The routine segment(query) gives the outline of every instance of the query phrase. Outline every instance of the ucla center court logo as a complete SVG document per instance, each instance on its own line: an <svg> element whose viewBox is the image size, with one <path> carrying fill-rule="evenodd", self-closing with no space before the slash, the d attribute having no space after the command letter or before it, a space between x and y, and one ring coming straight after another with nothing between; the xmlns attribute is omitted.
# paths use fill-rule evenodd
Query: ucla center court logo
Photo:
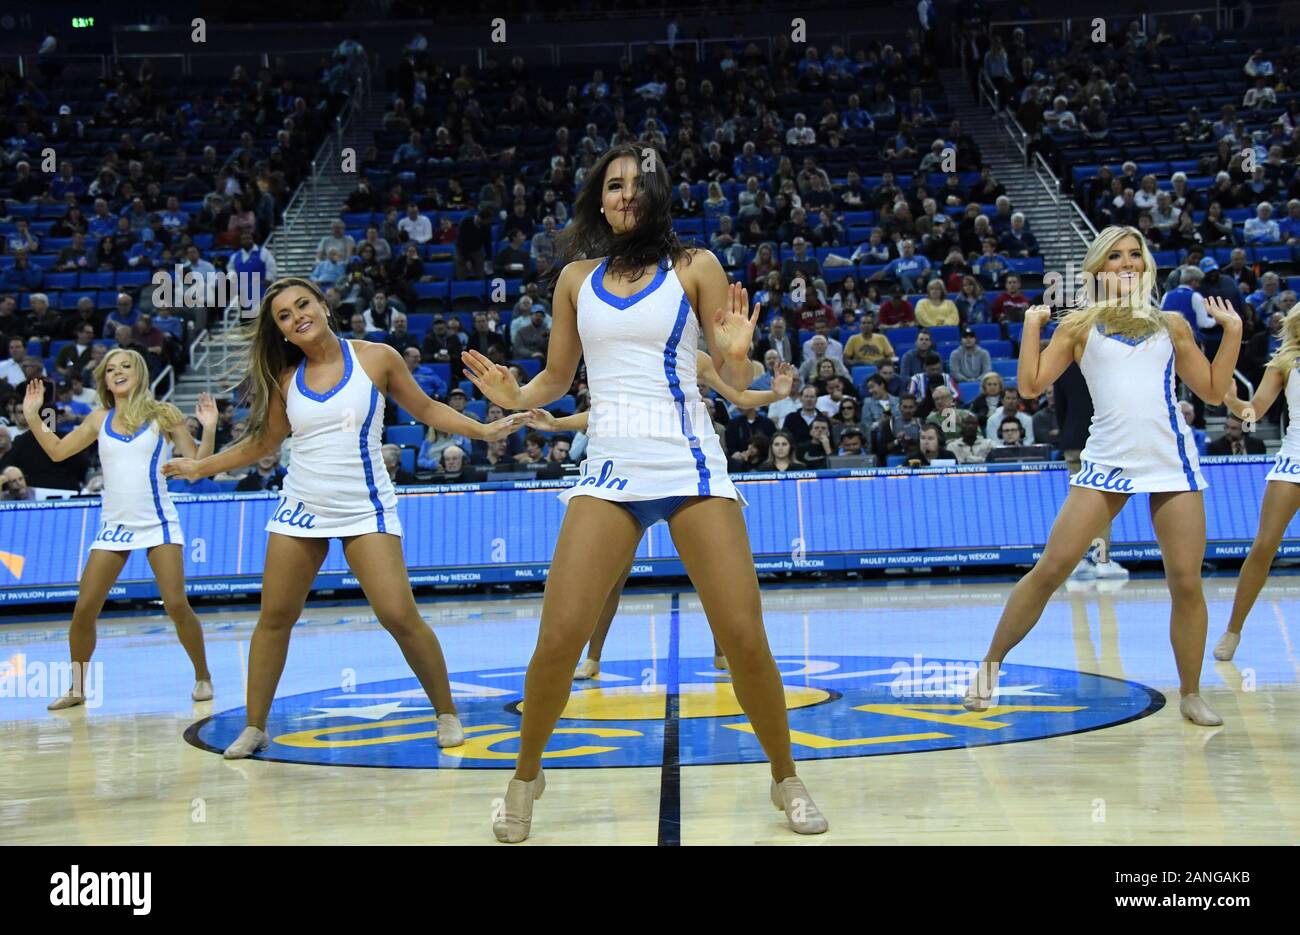
<svg viewBox="0 0 1300 935"><path fill-rule="evenodd" d="M909 753L1033 740L1100 729L1154 714L1165 704L1161 694L1138 683L1073 671L1022 665L1004 665L994 706L983 712L967 712L960 703L975 663L855 656L822 656L811 658L779 658L797 760ZM442 750L436 744L436 714L414 677L359 685L352 692L333 688L276 699L266 726L272 743L258 759L326 765L407 768L512 768L518 747L525 669L519 667L452 674L452 687L466 735L464 746ZM756 762L766 759L724 672L714 669L711 658L686 658L670 673L664 660L603 661L599 680L577 682L543 758L546 765L557 767L645 767L662 765L666 753L684 766ZM233 742L245 725L245 709L237 707L196 723L185 734L190 743L217 753ZM675 713L677 750L665 750L665 716Z"/></svg>

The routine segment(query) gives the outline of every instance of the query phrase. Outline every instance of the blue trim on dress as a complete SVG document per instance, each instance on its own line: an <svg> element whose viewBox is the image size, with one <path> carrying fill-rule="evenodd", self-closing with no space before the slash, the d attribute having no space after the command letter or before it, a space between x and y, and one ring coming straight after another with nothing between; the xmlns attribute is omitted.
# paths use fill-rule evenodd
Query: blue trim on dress
<svg viewBox="0 0 1300 935"><path fill-rule="evenodd" d="M690 445L699 478L698 495L710 496L710 474L701 442L694 432L677 368L678 363L677 348L681 341L685 325L692 310L688 297L683 293L675 323L664 349L664 367L668 385L678 410L681 430Z"/></svg>
<svg viewBox="0 0 1300 935"><path fill-rule="evenodd" d="M1178 425L1178 416L1173 399L1172 388L1172 378L1175 354L1171 352L1164 376L1164 390L1166 404L1171 426L1177 442L1178 451L1184 472L1189 484L1189 490L1195 491L1199 489L1196 480L1195 473L1192 468L1186 452L1186 440Z"/></svg>
<svg viewBox="0 0 1300 935"><path fill-rule="evenodd" d="M163 544L171 544L170 530L168 521L163 509L158 481L158 466L164 443L164 435L160 429L158 440L152 455L149 469L153 500L155 509L163 530Z"/></svg>
<svg viewBox="0 0 1300 935"><path fill-rule="evenodd" d="M369 446L369 434L379 398L377 388L372 384L369 409L359 435L359 450L370 500L376 511L377 531L382 533L387 532L384 515L384 511L375 482L374 471Z"/></svg>
<svg viewBox="0 0 1300 935"><path fill-rule="evenodd" d="M128 437L114 431L112 427L112 423L115 411L115 407L109 409L104 424L107 434L111 437L122 442L129 443L133 441L149 429L150 423L147 421L133 434Z"/></svg>
<svg viewBox="0 0 1300 935"><path fill-rule="evenodd" d="M1130 346L1136 346L1143 343L1153 336L1155 332L1140 338L1133 338L1117 334L1107 333L1102 325L1098 324L1096 327L1097 331L1105 337L1115 340Z"/></svg>
<svg viewBox="0 0 1300 935"><path fill-rule="evenodd" d="M305 381L305 368L307 362L305 358L300 363L296 373L296 385L299 392L305 397L317 402L325 402L335 395L348 383L353 371L353 355L348 343L340 337L339 341L344 357L344 371L339 383L323 394L317 393L309 389Z"/></svg>
<svg viewBox="0 0 1300 935"><path fill-rule="evenodd" d="M621 310L629 308L658 289L666 279L668 268L666 264L661 262L652 281L640 291L629 297L623 297L612 294L603 286L603 277L609 262L608 256L597 266L592 275L592 286L597 297L608 304Z"/></svg>

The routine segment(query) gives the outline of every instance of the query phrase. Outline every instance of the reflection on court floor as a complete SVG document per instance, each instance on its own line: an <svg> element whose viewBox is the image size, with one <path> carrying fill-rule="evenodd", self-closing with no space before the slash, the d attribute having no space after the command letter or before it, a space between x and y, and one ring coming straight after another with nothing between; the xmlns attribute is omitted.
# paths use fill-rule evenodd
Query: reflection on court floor
<svg viewBox="0 0 1300 935"><path fill-rule="evenodd" d="M1300 611L1300 580L1276 576L1262 594L1234 663L1205 662L1202 693L1226 721L1221 729L1198 728L1179 719L1166 590L1159 580L1062 588L1039 625L1010 658L994 708L975 714L960 708L960 697L1005 601L1010 584L982 582L774 589L763 592L767 627L783 676L799 769L832 821L828 842L974 843L1300 842L1299 666L1293 617ZM273 744L255 761L229 763L216 755L243 727L243 676L255 611L202 613L217 695L214 703L190 703L191 674L169 624L153 616L102 620L96 659L102 666L102 692L93 707L52 714L43 710L66 649L63 625L10 624L0 627L0 841L19 843L48 841L198 843L261 841L491 843L491 802L502 794L517 744L524 671L535 640L539 599L426 602L421 608L442 639L468 739L463 748L438 749L433 713L393 642L362 606L312 609L297 628L268 728ZM606 645L600 679L577 683L546 757L548 793L538 805L533 843L655 843L664 795L665 764L680 770L681 842L800 843L765 801L767 769L725 673L713 668L708 627L692 593L627 593ZM1213 641L1228 615L1233 578L1208 581ZM665 711L677 711L676 731L665 731Z"/></svg>

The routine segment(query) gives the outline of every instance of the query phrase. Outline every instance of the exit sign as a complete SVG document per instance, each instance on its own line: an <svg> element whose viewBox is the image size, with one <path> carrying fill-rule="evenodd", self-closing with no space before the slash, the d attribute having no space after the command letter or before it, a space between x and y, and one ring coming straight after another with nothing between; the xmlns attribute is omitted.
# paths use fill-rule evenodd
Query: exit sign
<svg viewBox="0 0 1300 935"><path fill-rule="evenodd" d="M73 28L90 28L94 26L95 22L93 17L73 17L71 23Z"/></svg>

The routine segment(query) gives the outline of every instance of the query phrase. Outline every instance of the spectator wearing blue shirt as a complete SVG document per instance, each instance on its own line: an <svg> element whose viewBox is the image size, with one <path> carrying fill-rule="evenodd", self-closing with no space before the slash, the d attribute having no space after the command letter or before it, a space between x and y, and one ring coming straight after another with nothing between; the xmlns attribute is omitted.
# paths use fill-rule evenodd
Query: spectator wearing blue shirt
<svg viewBox="0 0 1300 935"><path fill-rule="evenodd" d="M181 209L179 201L175 196L171 196L167 199L166 210L160 213L163 228L174 234L187 230L190 222L190 215Z"/></svg>
<svg viewBox="0 0 1300 935"><path fill-rule="evenodd" d="M88 222L88 233L97 240L116 235L118 228L118 219L109 212L107 200L98 197L94 203L94 212Z"/></svg>
<svg viewBox="0 0 1300 935"><path fill-rule="evenodd" d="M179 342L184 342L184 330L185 324L184 320L174 315L170 304L155 305L152 320L154 326Z"/></svg>
<svg viewBox="0 0 1300 935"><path fill-rule="evenodd" d="M311 275L310 279L323 289L330 286L337 286L347 275L347 265L342 261L338 248L330 247L327 258L318 262Z"/></svg>
<svg viewBox="0 0 1300 935"><path fill-rule="evenodd" d="M747 141L743 146L742 153L733 159L733 175L738 178L746 178L750 176L763 177L767 175L767 160L756 152L755 144L751 141Z"/></svg>
<svg viewBox="0 0 1300 935"><path fill-rule="evenodd" d="M1277 273L1269 271L1263 274L1260 280L1260 288L1246 297L1245 302L1252 307L1258 320L1266 323L1274 312L1288 313L1290 306L1282 306L1282 295L1280 278Z"/></svg>
<svg viewBox="0 0 1300 935"><path fill-rule="evenodd" d="M891 279L898 281L905 292L910 293L922 291L926 282L931 278L931 263L925 256L916 254L915 243L908 238L900 242L900 256L886 264L884 268L871 276L870 280Z"/></svg>
<svg viewBox="0 0 1300 935"><path fill-rule="evenodd" d="M135 308L131 296L124 292L118 294L114 310L108 316L103 327L102 336L108 340L116 337L117 329L122 326L133 328L139 317L139 310Z"/></svg>
<svg viewBox="0 0 1300 935"><path fill-rule="evenodd" d="M1261 77L1271 77L1274 73L1274 65L1262 49L1256 49L1245 64L1243 69L1246 75L1254 78Z"/></svg>
<svg viewBox="0 0 1300 935"><path fill-rule="evenodd" d="M447 386L432 365L426 365L422 363L421 351L419 347L408 347L403 353L403 358L417 384L432 399L443 399L447 393Z"/></svg>
<svg viewBox="0 0 1300 935"><path fill-rule="evenodd" d="M127 252L127 266L133 269L151 269L155 267L161 254L161 246L155 238L152 230L146 227L140 233L140 240L133 244Z"/></svg>
<svg viewBox="0 0 1300 935"><path fill-rule="evenodd" d="M1244 225L1244 239L1247 244L1274 244L1281 241L1281 234L1278 222L1272 219L1272 205L1266 201L1261 201L1256 208L1256 217L1247 220Z"/></svg>
<svg viewBox="0 0 1300 935"><path fill-rule="evenodd" d="M79 199L86 194L86 185L80 178L75 175L73 166L70 161L65 160L60 164L59 175L51 182L50 191L50 203L62 203L68 194L72 194Z"/></svg>
<svg viewBox="0 0 1300 935"><path fill-rule="evenodd" d="M1294 244L1300 242L1300 199L1290 199L1287 204L1288 214L1278 222L1280 237L1285 243Z"/></svg>
<svg viewBox="0 0 1300 935"><path fill-rule="evenodd" d="M39 253L39 240L31 233L27 218L20 217L15 219L15 230L7 235L6 242L9 253L16 254L20 251L26 251L30 253Z"/></svg>
<svg viewBox="0 0 1300 935"><path fill-rule="evenodd" d="M1199 340L1205 328L1215 328L1215 321L1208 311L1203 296L1198 290L1204 280L1204 273L1199 267L1185 266L1182 270L1179 286L1164 295L1161 306L1162 311L1177 311L1188 321L1193 333Z"/></svg>
<svg viewBox="0 0 1300 935"><path fill-rule="evenodd" d="M870 112L861 107L859 94L850 94L848 101L848 105L841 113L841 128L847 130L875 130L875 124Z"/></svg>
<svg viewBox="0 0 1300 935"><path fill-rule="evenodd" d="M29 253L25 250L17 252L15 259L15 265L0 274L0 291L9 292L28 292L39 291L43 288L45 281L45 274L41 268L31 265Z"/></svg>

